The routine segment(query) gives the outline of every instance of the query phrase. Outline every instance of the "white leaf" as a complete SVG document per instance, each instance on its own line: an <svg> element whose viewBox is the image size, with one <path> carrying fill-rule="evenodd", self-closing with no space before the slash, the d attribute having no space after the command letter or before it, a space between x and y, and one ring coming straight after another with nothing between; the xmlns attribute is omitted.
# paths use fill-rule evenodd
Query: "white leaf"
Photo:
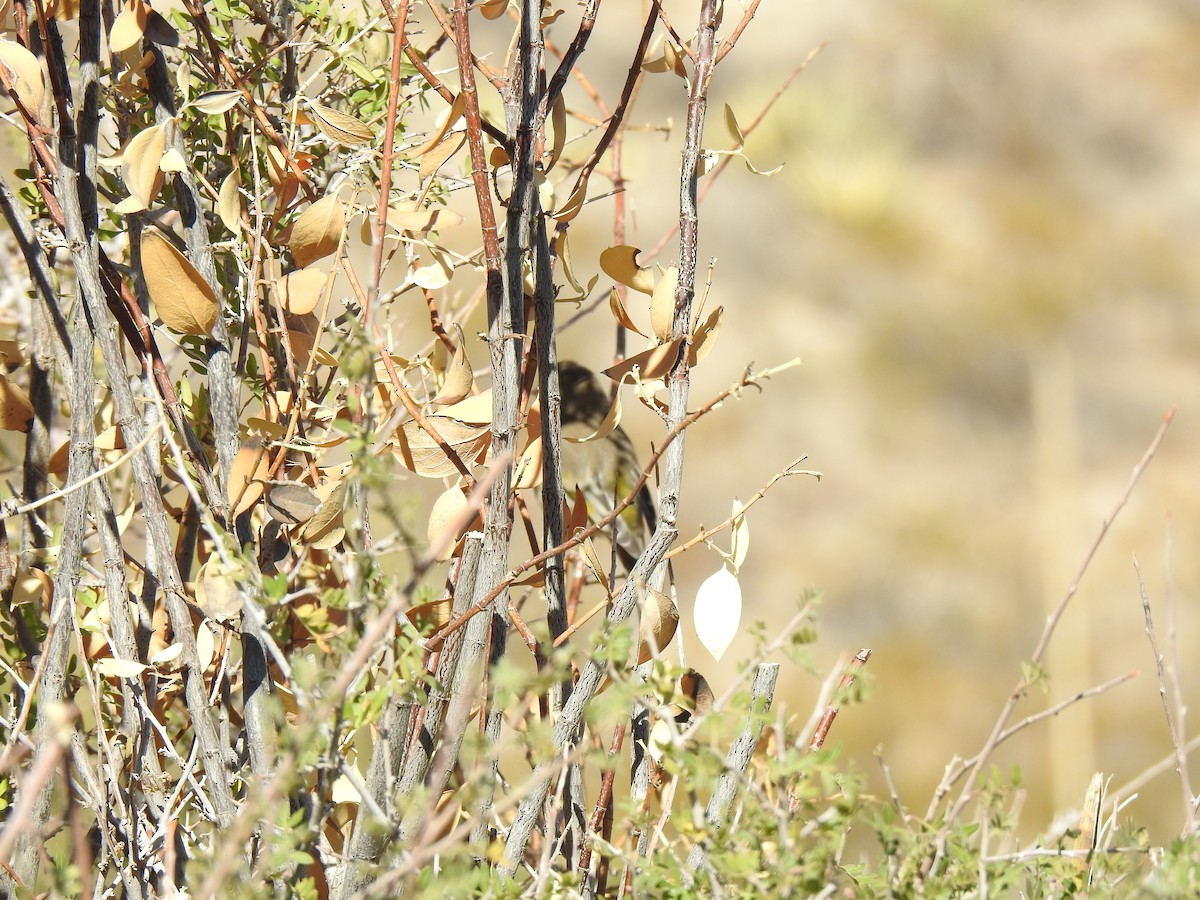
<svg viewBox="0 0 1200 900"><path fill-rule="evenodd" d="M142 673L147 668L146 664L136 661L113 658L105 658L96 661L93 668L101 677L114 677L123 678L134 677Z"/></svg>
<svg viewBox="0 0 1200 900"><path fill-rule="evenodd" d="M704 581L697 592L694 614L695 627L700 641L716 659L720 659L732 642L739 627L742 604L741 588L734 574L723 565L719 570Z"/></svg>
<svg viewBox="0 0 1200 900"><path fill-rule="evenodd" d="M176 660L181 654L183 649L182 644L176 642L164 648L151 656L149 661L151 665L162 665Z"/></svg>

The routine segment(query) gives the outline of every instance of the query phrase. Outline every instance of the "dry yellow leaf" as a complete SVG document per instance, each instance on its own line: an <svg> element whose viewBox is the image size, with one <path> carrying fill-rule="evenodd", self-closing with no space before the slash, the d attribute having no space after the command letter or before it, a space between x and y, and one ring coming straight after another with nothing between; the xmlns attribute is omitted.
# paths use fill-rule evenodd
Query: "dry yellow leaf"
<svg viewBox="0 0 1200 900"><path fill-rule="evenodd" d="M673 266L665 271L653 291L650 308L650 316L652 328L656 337L661 341L669 340L672 334L678 282L678 268Z"/></svg>
<svg viewBox="0 0 1200 900"><path fill-rule="evenodd" d="M560 93L551 110L550 122L552 129L553 138L547 161L544 166L545 173L551 171L561 156L566 141L567 125L567 113L564 97Z"/></svg>
<svg viewBox="0 0 1200 900"><path fill-rule="evenodd" d="M411 153L410 158L417 158L423 155L441 143L445 136L462 115L465 110L466 100L465 94L460 92L455 98L449 109L442 114L437 128L426 143Z"/></svg>
<svg viewBox="0 0 1200 900"><path fill-rule="evenodd" d="M126 446L124 435L119 426L114 425L105 429L96 435L94 446L97 450L106 451L124 450Z"/></svg>
<svg viewBox="0 0 1200 900"><path fill-rule="evenodd" d="M585 204L587 197L587 178L578 185L564 203L552 216L556 221L564 223L572 221L578 214Z"/></svg>
<svg viewBox="0 0 1200 900"><path fill-rule="evenodd" d="M21 103L33 115L38 115L45 97L45 82L41 65L37 59L29 50L17 43L0 39L0 64L6 69L13 84L13 89Z"/></svg>
<svg viewBox="0 0 1200 900"><path fill-rule="evenodd" d="M163 127L156 125L142 130L127 143L122 155L122 176L131 198L141 205L139 211L146 209L156 198L163 182L163 172L160 166L166 149L166 136Z"/></svg>
<svg viewBox="0 0 1200 900"><path fill-rule="evenodd" d="M339 541L344 534L342 505L343 506L345 483L341 476L329 479L315 490L321 502L313 516L305 523L300 532L301 539L315 546L331 536L341 532L331 546ZM318 549L328 549L328 547L318 547Z"/></svg>
<svg viewBox="0 0 1200 900"><path fill-rule="evenodd" d="M355 146L374 141L375 132L366 124L355 117L316 103L311 103L316 125L323 135L336 143L348 146Z"/></svg>
<svg viewBox="0 0 1200 900"><path fill-rule="evenodd" d="M450 405L457 404L469 395L474 383L473 371L466 353L466 339L461 325L454 323L453 328L456 332L457 340L455 352L448 368L441 388L432 401L439 405Z"/></svg>
<svg viewBox="0 0 1200 900"><path fill-rule="evenodd" d="M478 6L485 19L492 20L498 19L505 14L509 5L509 0L487 0Z"/></svg>
<svg viewBox="0 0 1200 900"><path fill-rule="evenodd" d="M606 249L601 253L600 260L601 269L617 282L645 294L652 294L654 289L653 270L638 267L636 260L639 249L629 245L617 245Z"/></svg>
<svg viewBox="0 0 1200 900"><path fill-rule="evenodd" d="M47 14L52 14L58 21L67 21L75 19L79 17L80 4L78 0L58 0L58 2L48 4L47 9Z"/></svg>
<svg viewBox="0 0 1200 900"><path fill-rule="evenodd" d="M449 597L412 606L405 614L412 624L424 635L431 635L451 621L452 601Z"/></svg>
<svg viewBox="0 0 1200 900"><path fill-rule="evenodd" d="M723 312L723 306L715 308L696 329L692 335L689 351L689 366L695 366L705 358L711 350L719 333L720 323Z"/></svg>
<svg viewBox="0 0 1200 900"><path fill-rule="evenodd" d="M427 539L431 549L442 541L435 558L444 561L452 555L457 538L465 531L481 526L477 515L472 519L467 519L469 503L461 488L456 486L450 488L440 495L433 505L427 525Z"/></svg>
<svg viewBox="0 0 1200 900"><path fill-rule="evenodd" d="M224 180L219 191L217 210L222 223L235 235L240 234L241 217L240 173L234 169Z"/></svg>
<svg viewBox="0 0 1200 900"><path fill-rule="evenodd" d="M734 145L735 149L741 148L745 142L745 137L733 111L729 104L725 104L723 110L725 127Z"/></svg>
<svg viewBox="0 0 1200 900"><path fill-rule="evenodd" d="M341 201L331 193L309 206L293 224L289 244L296 266L303 269L316 261L335 252L343 235L345 227L345 213Z"/></svg>
<svg viewBox="0 0 1200 900"><path fill-rule="evenodd" d="M236 106L242 98L241 92L236 90L219 90L217 91L210 91L200 95L192 100L189 105L207 115L220 115Z"/></svg>
<svg viewBox="0 0 1200 900"><path fill-rule="evenodd" d="M450 134L436 146L422 156L419 171L419 180L423 181L432 175L446 162L455 155L464 144L466 137L466 131L458 131Z"/></svg>
<svg viewBox="0 0 1200 900"><path fill-rule="evenodd" d="M161 318L168 327L179 333L206 336L215 324L219 313L219 304L212 287L163 234L148 228L141 237L141 264L147 288Z"/></svg>
<svg viewBox="0 0 1200 900"><path fill-rule="evenodd" d="M187 162L185 157L177 150L173 148L166 151L162 156L159 163L160 171L164 173L179 173L187 171Z"/></svg>
<svg viewBox="0 0 1200 900"><path fill-rule="evenodd" d="M217 555L213 555L206 561L197 574L196 581L196 605L209 617L218 621L227 622L235 620L241 613L243 601L241 583L245 578L245 573L240 571L237 566L227 566Z"/></svg>
<svg viewBox="0 0 1200 900"><path fill-rule="evenodd" d="M306 315L314 311L322 297L327 280L327 273L315 267L308 267L291 272L279 281L278 287L281 303L288 313L296 315Z"/></svg>
<svg viewBox="0 0 1200 900"><path fill-rule="evenodd" d="M262 439L252 439L244 444L237 453L231 466L228 481L228 501L235 517L249 510L259 499L264 491L269 468L269 460Z"/></svg>
<svg viewBox="0 0 1200 900"><path fill-rule="evenodd" d="M28 432L34 416L32 406L27 394L22 388L10 381L5 375L0 374L0 430L24 432Z"/></svg>
<svg viewBox="0 0 1200 900"><path fill-rule="evenodd" d="M112 53L121 53L135 46L141 39L146 30L150 9L138 0L132 0L114 21L109 37L109 48Z"/></svg>
<svg viewBox="0 0 1200 900"><path fill-rule="evenodd" d="M632 320L615 286L610 293L610 310L618 324L627 329L631 330L640 335L645 336L641 329L636 326Z"/></svg>
<svg viewBox="0 0 1200 900"><path fill-rule="evenodd" d="M23 605L40 601L44 597L50 597L53 592L52 583L47 575L43 570L36 568L31 568L26 575L14 581L11 601L13 606ZM50 603L44 603L45 608L49 609Z"/></svg>
<svg viewBox="0 0 1200 900"><path fill-rule="evenodd" d="M679 338L633 355L605 370L604 374L615 380L619 380L629 373L638 370L638 380L644 381L663 377L671 370L678 356L683 339Z"/></svg>
<svg viewBox="0 0 1200 900"><path fill-rule="evenodd" d="M334 367L338 365L338 360L322 347L314 345L316 339L314 334L300 328L296 328L288 330L288 337L297 367L302 370L308 370L310 358L314 358L318 364Z"/></svg>
<svg viewBox="0 0 1200 900"><path fill-rule="evenodd" d="M442 410L440 414L465 423L476 425L490 425L493 418L493 407L492 392L490 388L476 395L467 398Z"/></svg>
<svg viewBox="0 0 1200 900"><path fill-rule="evenodd" d="M396 431L395 452L405 467L422 477L439 478L457 474L459 470L438 445L414 420L409 420ZM468 425L445 416L428 416L426 420L468 466L487 441L490 433L486 427Z"/></svg>
<svg viewBox="0 0 1200 900"><path fill-rule="evenodd" d="M667 595L649 588L640 603L639 636L640 640L638 665L645 663L670 643L677 629L679 621L679 613L676 605Z"/></svg>

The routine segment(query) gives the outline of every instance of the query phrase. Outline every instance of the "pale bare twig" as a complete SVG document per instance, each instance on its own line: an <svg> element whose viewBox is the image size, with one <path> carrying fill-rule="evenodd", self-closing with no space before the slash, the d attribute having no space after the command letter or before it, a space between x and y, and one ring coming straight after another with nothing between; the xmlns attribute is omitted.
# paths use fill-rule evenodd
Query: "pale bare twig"
<svg viewBox="0 0 1200 900"><path fill-rule="evenodd" d="M1148 592L1135 555L1133 561L1145 623L1146 634L1154 656L1158 689L1165 716L1183 796L1184 806L1184 823L1181 836L1186 837L1193 829L1193 806L1195 799L1190 786L1188 761L1183 739L1175 715L1164 666L1164 656L1159 645L1153 622L1153 617ZM1182 702L1181 698L1176 698L1176 702Z"/></svg>

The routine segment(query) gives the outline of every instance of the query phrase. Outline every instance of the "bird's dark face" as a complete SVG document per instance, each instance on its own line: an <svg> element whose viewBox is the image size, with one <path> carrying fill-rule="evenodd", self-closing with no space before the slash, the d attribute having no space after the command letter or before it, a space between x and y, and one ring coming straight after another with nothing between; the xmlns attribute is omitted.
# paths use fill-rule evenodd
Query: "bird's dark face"
<svg viewBox="0 0 1200 900"><path fill-rule="evenodd" d="M599 423L604 419L610 405L610 396L596 376L588 368L571 361L562 361L559 365L559 376L562 401L561 408L561 420L564 425L576 422Z"/></svg>

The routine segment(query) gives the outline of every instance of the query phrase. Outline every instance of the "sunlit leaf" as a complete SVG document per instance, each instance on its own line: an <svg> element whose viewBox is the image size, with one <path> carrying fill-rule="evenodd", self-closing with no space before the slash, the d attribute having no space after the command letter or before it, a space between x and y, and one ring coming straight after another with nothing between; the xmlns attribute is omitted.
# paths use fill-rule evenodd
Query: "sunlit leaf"
<svg viewBox="0 0 1200 900"><path fill-rule="evenodd" d="M304 542L319 549L328 549L341 541L345 534L343 523L343 506L346 484L342 477L335 477L327 480L315 490L321 502L315 513L301 529L300 536Z"/></svg>
<svg viewBox="0 0 1200 900"><path fill-rule="evenodd" d="M456 404L468 396L474 385L474 377L470 362L466 352L466 339L461 325L454 323L453 328L456 332L457 340L455 351L438 394L433 398L432 402L443 406Z"/></svg>
<svg viewBox="0 0 1200 900"><path fill-rule="evenodd" d="M734 574L739 572L748 551L750 534L747 519L744 513L742 504L735 498L733 502L732 515L732 525L730 558Z"/></svg>
<svg viewBox="0 0 1200 900"><path fill-rule="evenodd" d="M166 237L156 230L148 228L141 237L141 263L147 288L159 315L168 327L179 333L203 336L209 334L215 323L219 312L219 303L210 285Z"/></svg>
<svg viewBox="0 0 1200 900"><path fill-rule="evenodd" d="M184 156L176 148L171 148L164 153L159 162L160 171L164 173L180 173L187 171L187 162Z"/></svg>
<svg viewBox="0 0 1200 900"><path fill-rule="evenodd" d="M150 9L139 0L132 0L115 19L109 35L109 48L112 53L121 53L135 46L141 39L146 30Z"/></svg>
<svg viewBox="0 0 1200 900"><path fill-rule="evenodd" d="M550 122L553 136L549 151L548 158L544 166L544 171L550 172L561 156L567 138L567 112L564 97L560 93L551 109Z"/></svg>
<svg viewBox="0 0 1200 900"><path fill-rule="evenodd" d="M174 661L179 658L183 650L182 644L176 642L153 654L149 659L149 664L154 666L165 665Z"/></svg>
<svg viewBox="0 0 1200 900"><path fill-rule="evenodd" d="M278 284L280 300L285 310L294 315L306 315L314 311L322 298L328 278L328 273L316 267L308 267L293 271L282 278Z"/></svg>
<svg viewBox="0 0 1200 900"><path fill-rule="evenodd" d="M655 335L661 341L669 340L672 334L678 281L678 268L673 266L665 271L655 287L652 296L650 308L651 325Z"/></svg>
<svg viewBox="0 0 1200 900"><path fill-rule="evenodd" d="M615 287L610 290L610 310L619 325L640 335L645 336L641 329L638 328L632 320L625 305L622 301L620 295Z"/></svg>
<svg viewBox="0 0 1200 900"><path fill-rule="evenodd" d="M240 91L232 90L212 91L200 95L192 100L188 105L207 115L218 115L227 112L241 101L242 95Z"/></svg>
<svg viewBox="0 0 1200 900"><path fill-rule="evenodd" d="M586 179L577 185L570 195L560 208L550 215L558 222L564 223L572 221L582 209L586 202L588 183Z"/></svg>
<svg viewBox="0 0 1200 900"><path fill-rule="evenodd" d="M422 155L418 174L419 180L423 181L432 175L459 151L466 141L466 131L458 131L451 133L436 146Z"/></svg>
<svg viewBox="0 0 1200 900"><path fill-rule="evenodd" d="M313 102L311 106L316 125L323 135L336 143L347 146L355 146L371 142L375 139L375 133L368 125L355 117L323 105Z"/></svg>
<svg viewBox="0 0 1200 900"><path fill-rule="evenodd" d="M320 499L314 490L306 485L295 482L271 483L266 496L265 510L272 519L286 525L295 525L303 523L311 519L320 505Z"/></svg>
<svg viewBox="0 0 1200 900"><path fill-rule="evenodd" d="M335 252L345 230L345 214L343 205L336 195L330 194L310 205L293 224L289 244L294 262L301 269L316 261Z"/></svg>
<svg viewBox="0 0 1200 900"><path fill-rule="evenodd" d="M729 104L725 104L723 110L725 127L730 136L735 148L739 148L743 146L745 142L744 134L740 126L732 109Z"/></svg>
<svg viewBox="0 0 1200 900"><path fill-rule="evenodd" d="M679 349L683 339L679 338L633 355L605 370L604 373L615 380L621 379L627 374L637 371L639 380L644 381L663 377L670 371L679 355Z"/></svg>
<svg viewBox="0 0 1200 900"><path fill-rule="evenodd" d="M208 669L212 662L215 655L216 643L214 634L208 622L202 621L196 629L196 649L200 670L204 671Z"/></svg>
<svg viewBox="0 0 1200 900"><path fill-rule="evenodd" d="M111 657L107 657L96 661L93 666L94 671L102 677L129 678L136 677L145 671L149 667L144 663L132 660L119 659Z"/></svg>
<svg viewBox="0 0 1200 900"><path fill-rule="evenodd" d="M428 265L415 268L412 273L412 281L420 287L430 290L436 290L448 284L452 275L452 269L449 261L445 254L435 251L431 251L434 262Z"/></svg>
<svg viewBox="0 0 1200 900"><path fill-rule="evenodd" d="M228 484L228 499L235 517L247 511L259 500L265 489L265 483L269 473L269 459L262 441L253 438L241 447L235 457L230 469Z"/></svg>
<svg viewBox="0 0 1200 900"><path fill-rule="evenodd" d="M482 524L478 515L468 518L469 504L466 496L461 488L454 486L442 493L435 502L432 508L427 525L427 540L431 548L443 541L436 556L437 560L447 560L452 555L457 538L466 531L480 528Z"/></svg>
<svg viewBox="0 0 1200 900"><path fill-rule="evenodd" d="M719 333L723 307L718 307L710 313L693 334L689 350L689 366L695 366L707 356L714 346Z"/></svg>
<svg viewBox="0 0 1200 900"><path fill-rule="evenodd" d="M697 634L701 642L717 660L721 658L736 636L740 622L742 603L742 594L738 579L723 565L719 570L704 581L697 592L694 613L694 622Z"/></svg>
<svg viewBox="0 0 1200 900"><path fill-rule="evenodd" d="M619 390L614 396L605 416L591 433L580 436L563 435L563 440L580 444L602 440L610 435L619 424L622 414L622 408Z"/></svg>
<svg viewBox="0 0 1200 900"><path fill-rule="evenodd" d="M600 266L605 273L619 283L645 294L652 294L654 289L654 279L652 270L639 267L636 261L638 248L627 245L618 245L605 249L600 256Z"/></svg>
<svg viewBox="0 0 1200 900"><path fill-rule="evenodd" d="M243 603L242 584L246 576L236 565L228 567L219 556L214 554L202 566L196 576L196 604L208 617L221 622L231 622L241 615Z"/></svg>
<svg viewBox="0 0 1200 900"><path fill-rule="evenodd" d="M141 204L141 209L146 209L156 198L163 182L163 174L160 164L166 149L166 135L162 126L154 125L142 130L127 143L122 155L122 177L132 199Z"/></svg>
<svg viewBox="0 0 1200 900"><path fill-rule="evenodd" d="M235 168L223 181L219 192L217 210L222 223L235 235L240 233L242 201L240 190L240 174Z"/></svg>
<svg viewBox="0 0 1200 900"><path fill-rule="evenodd" d="M656 764L662 764L667 752L673 747L675 731L669 723L662 719L657 719L652 727L647 744L647 753Z"/></svg>
<svg viewBox="0 0 1200 900"><path fill-rule="evenodd" d="M28 49L12 41L0 40L0 63L8 72L13 84L13 88L18 98L28 111L36 116L39 112L45 97L45 82L42 68L37 58Z"/></svg>
<svg viewBox="0 0 1200 900"><path fill-rule="evenodd" d="M395 452L404 466L422 477L439 478L457 474L459 470L429 434L415 420L408 420L397 430ZM489 438L491 432L485 427L468 425L443 415L425 417L427 421L450 448L454 450L465 464L469 465Z"/></svg>
<svg viewBox="0 0 1200 900"><path fill-rule="evenodd" d="M34 417L32 405L26 391L9 380L6 376L0 373L0 430L23 432L28 432Z"/></svg>
<svg viewBox="0 0 1200 900"><path fill-rule="evenodd" d="M652 589L647 589L644 596L640 598L639 639L640 643L638 661L639 665L648 661L671 642L676 632L679 620L678 606L667 595Z"/></svg>
<svg viewBox="0 0 1200 900"><path fill-rule="evenodd" d="M455 98L448 110L444 111L440 117L438 126L425 144L410 153L410 157L414 159L420 157L440 144L446 135L462 116L466 105L466 95L460 92Z"/></svg>

